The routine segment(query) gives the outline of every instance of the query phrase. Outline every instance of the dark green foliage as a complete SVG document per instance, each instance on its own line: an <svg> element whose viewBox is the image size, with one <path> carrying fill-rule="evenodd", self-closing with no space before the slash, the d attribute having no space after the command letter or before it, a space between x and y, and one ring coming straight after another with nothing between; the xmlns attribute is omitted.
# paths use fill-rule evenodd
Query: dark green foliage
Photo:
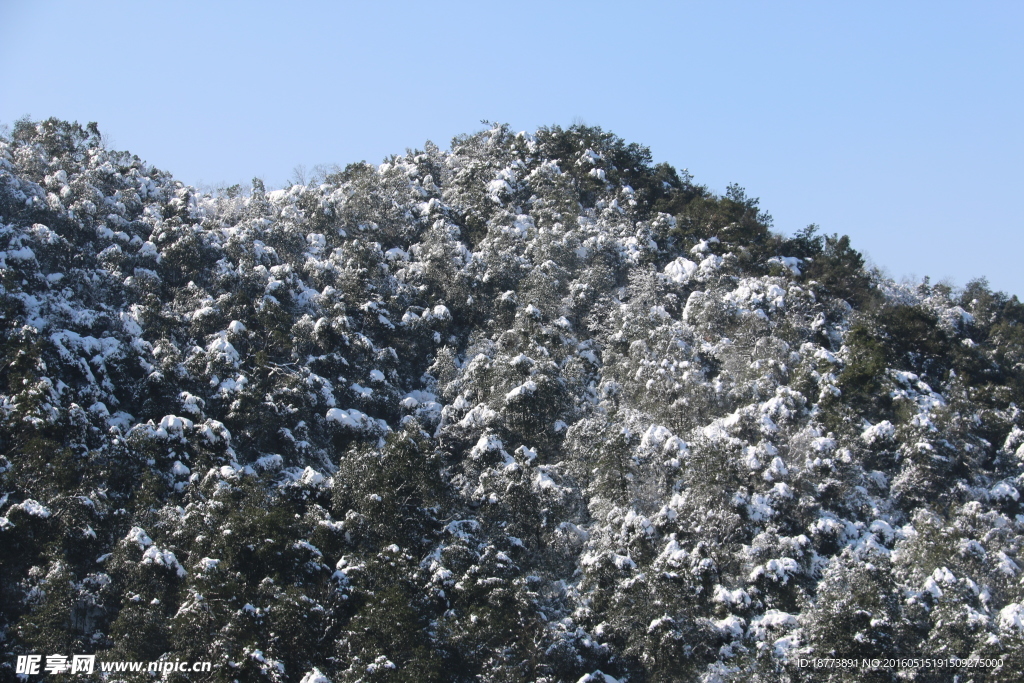
<svg viewBox="0 0 1024 683"><path fill-rule="evenodd" d="M813 608L808 612L806 632L815 656L862 660L891 658L907 652L907 644L904 640L906 626L897 589L881 557L867 566L846 555L837 558L829 568L818 587L818 593ZM866 667L862 670L824 672L820 680L898 681L896 668L874 670Z"/></svg>
<svg viewBox="0 0 1024 683"><path fill-rule="evenodd" d="M947 355L950 345L946 334L939 326L935 315L916 306L889 306L881 309L876 318L875 323L885 344L886 350L886 360L891 367L904 368L934 377L941 377L944 364L949 361Z"/></svg>
<svg viewBox="0 0 1024 683"><path fill-rule="evenodd" d="M892 406L888 388L890 380L886 373L888 368L917 373L928 382L937 382L944 379L952 366L962 371L970 360L969 353L950 342L948 335L940 326L935 315L920 307L903 305L884 305L850 330L845 339L846 361L839 380L844 402L849 406L872 415L888 416L887 412Z"/></svg>
<svg viewBox="0 0 1024 683"><path fill-rule="evenodd" d="M771 217L735 183L720 197L638 146L593 126L547 127L530 136L501 125L385 160L297 174L288 188L269 192L261 180L205 195L126 153L106 150L96 126L26 119L0 140L0 633L4 681L20 653L96 653L101 660L211 660L213 681L370 681L600 681L602 673L633 682L810 680L798 657L1004 656L1003 671L972 671L973 680L1015 680L1021 635L1024 500L1024 305L976 280L960 291L943 285L899 286L868 270L848 239L809 226L788 239L772 232ZM933 670L833 672L832 680L944 680Z"/></svg>
<svg viewBox="0 0 1024 683"><path fill-rule="evenodd" d="M430 511L442 495L437 458L415 421L408 420L403 430L390 434L382 448L353 447L340 461L332 493L332 506L334 515L352 525L347 531L356 547L374 550L396 543L401 547L417 547L436 531L436 522Z"/></svg>
<svg viewBox="0 0 1024 683"><path fill-rule="evenodd" d="M849 237L834 235L824 237L824 245L819 244L820 250L812 256L808 257L809 262L804 273L806 279L817 281L827 293L846 300L856 307L862 307L875 299L871 285L870 277L864 272L864 261L862 255L851 247Z"/></svg>
<svg viewBox="0 0 1024 683"><path fill-rule="evenodd" d="M341 680L363 680L396 683L413 680L429 683L446 679L443 669L443 661L427 634L428 625L419 610L421 598L416 586L411 584L394 568L389 567L388 572L393 578L391 583L379 585L356 617L349 622L345 655L368 665L378 664L368 676L346 677ZM409 569L404 564L395 568Z"/></svg>
<svg viewBox="0 0 1024 683"><path fill-rule="evenodd" d="M839 378L839 385L842 389L844 402L856 409L878 411L878 403L885 405L887 396L882 392L885 373L887 356L885 344L879 340L867 324L862 324L851 329L846 338L847 354L846 363Z"/></svg>

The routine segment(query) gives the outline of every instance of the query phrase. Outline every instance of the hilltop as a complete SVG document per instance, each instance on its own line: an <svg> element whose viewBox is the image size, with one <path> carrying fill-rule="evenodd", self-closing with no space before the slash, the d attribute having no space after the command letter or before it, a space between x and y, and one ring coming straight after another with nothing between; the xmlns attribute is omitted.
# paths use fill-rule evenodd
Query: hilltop
<svg viewBox="0 0 1024 683"><path fill-rule="evenodd" d="M593 126L549 127L518 134L501 125L372 164L354 163L284 189L197 191L129 153L106 149L97 127L52 120L17 122L0 141L0 453L0 635L7 681L15 654L97 653L100 659L213 661L214 680L281 681L677 681L806 680L800 657L1003 657L1002 669L972 669L972 681L1011 681L1024 667L1024 509L1024 305L977 280L963 288L898 284L869 269L846 236L820 234L813 225L790 238L772 231L771 217L736 184L722 197L635 145ZM897 680L898 669L816 672L820 680ZM920 670L918 680L948 680L948 671Z"/></svg>

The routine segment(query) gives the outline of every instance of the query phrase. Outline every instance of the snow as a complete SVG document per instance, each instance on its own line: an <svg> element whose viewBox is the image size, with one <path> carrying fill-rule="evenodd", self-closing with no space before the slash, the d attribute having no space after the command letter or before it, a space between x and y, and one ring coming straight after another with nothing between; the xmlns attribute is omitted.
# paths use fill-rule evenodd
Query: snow
<svg viewBox="0 0 1024 683"><path fill-rule="evenodd" d="M1024 632L1024 605L1017 603L1010 603L1000 610L998 614L999 618L999 627L1004 630L1009 631L1014 630Z"/></svg>
<svg viewBox="0 0 1024 683"><path fill-rule="evenodd" d="M366 668L367 673L372 674L380 670L392 670L397 668L395 664L382 655L376 658L373 663L369 664Z"/></svg>
<svg viewBox="0 0 1024 683"><path fill-rule="evenodd" d="M50 517L51 513L49 509L35 500L33 499L26 499L21 503L12 507L12 509L17 508L21 510L26 514L30 516L45 519Z"/></svg>
<svg viewBox="0 0 1024 683"><path fill-rule="evenodd" d="M789 662L789 651L799 646L800 640L798 636L785 636L774 641L773 646L773 651L776 657L787 663Z"/></svg>
<svg viewBox="0 0 1024 683"><path fill-rule="evenodd" d="M254 462L257 469L264 470L271 470L282 469L284 461L282 456L277 454L269 454L261 457Z"/></svg>
<svg viewBox="0 0 1024 683"><path fill-rule="evenodd" d="M748 518L755 522L762 522L770 519L775 516L776 512L771 505L770 498L761 494L754 494L746 507Z"/></svg>
<svg viewBox="0 0 1024 683"><path fill-rule="evenodd" d="M502 441L495 434L484 434L479 438L474 446L470 450L470 457L479 458L487 453L494 452L501 452L504 446Z"/></svg>
<svg viewBox="0 0 1024 683"><path fill-rule="evenodd" d="M654 449L656 450L660 448L665 444L667 440L673 437L672 433L668 428L658 425L651 425L641 438L641 447Z"/></svg>
<svg viewBox="0 0 1024 683"><path fill-rule="evenodd" d="M498 419L498 414L493 410L484 404L479 404L471 409L457 424L461 427L467 428L480 427L485 427Z"/></svg>
<svg viewBox="0 0 1024 683"><path fill-rule="evenodd" d="M445 527L445 531L454 536L463 540L470 540L475 532L480 529L480 523L473 519L468 519L464 520L458 520L451 522Z"/></svg>
<svg viewBox="0 0 1024 683"><path fill-rule="evenodd" d="M354 429L365 429L371 419L364 413L355 409L344 410L336 408L332 408L326 412L326 419Z"/></svg>
<svg viewBox="0 0 1024 683"><path fill-rule="evenodd" d="M513 187L504 179L500 178L496 178L487 183L486 188L488 194L495 198L504 193L511 192Z"/></svg>
<svg viewBox="0 0 1024 683"><path fill-rule="evenodd" d="M4 252L0 252L0 263L7 259L22 261L35 260L35 253L28 247L22 247L18 249L10 250Z"/></svg>
<svg viewBox="0 0 1024 683"><path fill-rule="evenodd" d="M626 570L635 568L636 566L635 562L627 555L621 555L614 552L611 557L613 563L619 570Z"/></svg>
<svg viewBox="0 0 1024 683"><path fill-rule="evenodd" d="M332 681L322 674L318 668L314 667L303 676L300 683L332 683Z"/></svg>
<svg viewBox="0 0 1024 683"><path fill-rule="evenodd" d="M794 257L779 256L768 259L768 264L775 263L788 269L793 275L800 276L801 272L800 267L801 259Z"/></svg>
<svg viewBox="0 0 1024 683"><path fill-rule="evenodd" d="M721 242L716 235L705 240L700 240L695 246L690 249L690 253L697 255L705 253L709 250L711 244L717 244Z"/></svg>
<svg viewBox="0 0 1024 683"><path fill-rule="evenodd" d="M430 312L428 317L434 319L444 321L450 321L452 318L450 311L444 304L438 304L433 307Z"/></svg>
<svg viewBox="0 0 1024 683"><path fill-rule="evenodd" d="M304 468L304 469L299 481L302 484L309 487L319 487L323 485L326 480L324 476L309 466Z"/></svg>
<svg viewBox="0 0 1024 683"><path fill-rule="evenodd" d="M220 560L207 557L203 557L196 565L201 572L209 572L214 570L220 565Z"/></svg>
<svg viewBox="0 0 1024 683"><path fill-rule="evenodd" d="M1003 551L998 551L996 554L998 561L996 568L1003 574L1008 577L1016 576L1020 571L1020 566Z"/></svg>
<svg viewBox="0 0 1024 683"><path fill-rule="evenodd" d="M710 276L721 268L724 262L722 257L715 255L710 255L701 261L698 268L698 274L702 277L708 277Z"/></svg>
<svg viewBox="0 0 1024 683"><path fill-rule="evenodd" d="M755 581L761 577L765 577L772 581L785 585L792 575L800 573L800 568L798 563L793 558L785 557L772 559L762 565L757 566L749 573L748 581Z"/></svg>
<svg viewBox="0 0 1024 683"><path fill-rule="evenodd" d="M349 389L361 397L367 399L371 397L373 393L373 389L368 387L364 387L357 383L353 383Z"/></svg>
<svg viewBox="0 0 1024 683"><path fill-rule="evenodd" d="M557 492L561 490L561 489L550 476L547 472L542 471L538 471L534 479L534 486L539 490L543 491L545 490Z"/></svg>
<svg viewBox="0 0 1024 683"><path fill-rule="evenodd" d="M760 617L756 620L759 625L770 628L795 628L799 626L798 616L775 609L769 609Z"/></svg>
<svg viewBox="0 0 1024 683"><path fill-rule="evenodd" d="M206 350L210 355L220 358L236 366L240 357L236 349L227 339L226 333L217 333L211 342L207 345Z"/></svg>
<svg viewBox="0 0 1024 683"><path fill-rule="evenodd" d="M403 396L399 401L399 405L407 410L414 410L416 414L426 421L432 421L437 419L440 415L442 408L441 404L436 400L437 396L430 392L419 390L415 390Z"/></svg>
<svg viewBox="0 0 1024 683"><path fill-rule="evenodd" d="M818 437L813 439L810 445L814 451L825 454L830 453L836 448L837 444L835 439L828 437Z"/></svg>
<svg viewBox="0 0 1024 683"><path fill-rule="evenodd" d="M923 591L929 593L935 598L940 598L944 593L940 585L950 586L956 584L956 578L948 568L941 567L934 570L932 574L926 580L923 587Z"/></svg>
<svg viewBox="0 0 1024 683"><path fill-rule="evenodd" d="M510 402L524 396L531 396L537 391L538 387L534 381L529 380L516 387L505 394L505 401Z"/></svg>
<svg viewBox="0 0 1024 683"><path fill-rule="evenodd" d="M713 599L716 601L731 607L745 607L750 605L751 599L748 593L744 590L740 588L729 590L720 585L716 585L714 589Z"/></svg>
<svg viewBox="0 0 1024 683"><path fill-rule="evenodd" d="M1003 501L1019 501L1020 495L1016 487L1005 481L1001 481L994 486L989 490L989 494L994 500Z"/></svg>
<svg viewBox="0 0 1024 683"><path fill-rule="evenodd" d="M876 425L866 428L861 434L862 440L869 445L873 444L877 441L891 439L895 433L895 428L888 420L884 420Z"/></svg>
<svg viewBox="0 0 1024 683"><path fill-rule="evenodd" d="M179 563L173 552L169 550L161 550L156 545L152 545L147 548L143 554L140 564L161 566L174 570L178 577L184 577L188 574Z"/></svg>
<svg viewBox="0 0 1024 683"><path fill-rule="evenodd" d="M577 683L624 683L619 679L617 679L596 669L594 672L585 675L578 680Z"/></svg>
<svg viewBox="0 0 1024 683"><path fill-rule="evenodd" d="M184 411L197 416L201 416L203 407L205 404L205 400L186 391L179 394L179 398L182 402L182 408Z"/></svg>
<svg viewBox="0 0 1024 683"><path fill-rule="evenodd" d="M762 475L765 480L770 482L776 479L788 476L789 471L785 463L780 457L777 456L772 459L768 468Z"/></svg>
<svg viewBox="0 0 1024 683"><path fill-rule="evenodd" d="M137 526L132 528L126 536L124 540L138 544L141 549L151 546L153 542L143 529Z"/></svg>
<svg viewBox="0 0 1024 683"><path fill-rule="evenodd" d="M743 636L746 624L744 619L735 615L730 615L722 619L712 621L713 626L725 637L734 639L738 639Z"/></svg>
<svg viewBox="0 0 1024 683"><path fill-rule="evenodd" d="M886 543L892 543L896 536L896 532L889 523L883 520L874 520L870 525L869 530L880 537Z"/></svg>
<svg viewBox="0 0 1024 683"><path fill-rule="evenodd" d="M300 540L293 543L292 546L293 548L302 549L307 551L311 553L318 558L323 556L322 552L318 548L307 541L303 540Z"/></svg>
<svg viewBox="0 0 1024 683"><path fill-rule="evenodd" d="M619 679L609 676L599 669L582 677L577 683L625 683Z"/></svg>
<svg viewBox="0 0 1024 683"><path fill-rule="evenodd" d="M187 430L192 430L194 422L190 419L169 414L164 416L159 423L159 429L163 430L165 434L180 434Z"/></svg>
<svg viewBox="0 0 1024 683"><path fill-rule="evenodd" d="M244 198L208 197L151 168L95 149L82 150L85 165L0 136L0 192L14 203L0 228L9 346L29 353L0 396L0 410L11 430L55 434L76 458L121 459L132 465L102 484L87 476L54 494L18 484L30 460L0 457L12 490L0 494L0 534L21 544L44 519L72 542L89 544L113 574L138 557L146 581L171 583L159 600L197 603L179 582L179 553L195 573L220 574L223 545L268 543L224 522L240 493L269 513L285 506L291 534L274 577L317 608L311 575L339 561L326 590L345 601L376 581L371 555L398 551L389 526L370 519L395 492L377 490L351 468L391 465L378 455L410 439L443 484L410 518L424 517L421 564L403 577L428 593L423 618L456 631L473 623L461 592L472 586L528 585L537 597L523 617L545 622L570 662L620 662L632 593L662 604L642 622L659 638L686 625L713 626L729 641L701 673L708 680L756 659L770 669L811 648L800 640L816 615L792 595L815 596L837 561L886 575L902 608L964 603L963 618L979 644L1024 633L1024 615L1010 588L1019 583L1024 416L1007 379L1018 375L1000 329L1007 300L894 283L872 273L872 305L855 309L803 274L817 259L780 256L793 246L781 236L765 254L731 230L700 241L645 203L650 193L590 180L646 174L644 167L614 170L604 141L589 138L558 166L532 137L514 139L497 127L442 151L431 147L329 182ZM929 357L892 353L895 341L873 326L900 305L939 320L942 355L967 357L980 373L939 373ZM882 403L860 405L853 421L836 418L843 372L857 359L850 331L865 323L886 348ZM33 600L58 561L45 550L14 599ZM379 652L367 650L344 676L396 675ZM543 392L558 396L532 434L518 421ZM921 497L922 466L949 505L930 533L932 495ZM599 440L606 434L619 438L626 472L609 472ZM932 535L949 540L949 568L917 556ZM151 507L127 505L141 476L161 489ZM217 618L229 626L240 604L254 618L270 614L255 592ZM335 510L334 482L355 486L353 510ZM481 207L487 228L470 244L463 217ZM128 593L121 601L162 614L178 607ZM277 673L268 651L248 649L239 660ZM185 238L215 265L180 263ZM524 563L565 568L565 576L517 574ZM324 683L315 659L288 676ZM659 587L677 583L688 595L670 606ZM697 468L706 454L720 459L727 476ZM582 679L591 683L614 680L596 671ZM52 214L55 229L28 222ZM974 399L982 375L984 403Z"/></svg>
<svg viewBox="0 0 1024 683"><path fill-rule="evenodd" d="M393 247L385 252L384 255L385 259L390 262L403 261L409 261L410 257L409 253L399 247Z"/></svg>

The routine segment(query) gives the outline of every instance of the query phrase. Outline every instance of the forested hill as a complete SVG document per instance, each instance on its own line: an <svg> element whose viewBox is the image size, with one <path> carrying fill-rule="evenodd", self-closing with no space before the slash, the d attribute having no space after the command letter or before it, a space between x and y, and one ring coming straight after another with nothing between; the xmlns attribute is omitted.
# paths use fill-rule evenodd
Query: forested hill
<svg viewBox="0 0 1024 683"><path fill-rule="evenodd" d="M899 285L868 269L846 237L772 233L770 217L736 185L721 197L666 164L652 165L650 151L594 127L543 128L530 135L500 126L373 164L357 163L284 190L199 192L128 153L106 149L97 128L52 120L16 122L0 140L0 652L0 679L12 680L16 654L95 653L104 660L210 660L217 681L565 681L895 680L913 669L802 671L799 657L1004 657L1002 669L971 669L972 681L1015 681L1024 667L1024 509L1024 305L976 280L964 288ZM953 680L950 671L921 670L917 681Z"/></svg>

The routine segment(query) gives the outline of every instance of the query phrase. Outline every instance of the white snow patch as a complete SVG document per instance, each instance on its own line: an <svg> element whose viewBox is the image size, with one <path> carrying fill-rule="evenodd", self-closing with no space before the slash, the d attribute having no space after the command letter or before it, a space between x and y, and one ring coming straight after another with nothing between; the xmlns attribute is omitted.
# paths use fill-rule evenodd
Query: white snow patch
<svg viewBox="0 0 1024 683"><path fill-rule="evenodd" d="M1019 500L1020 495L1017 489L1006 481L1002 481L993 486L989 491L990 496L995 500L1002 501L1012 500L1015 501Z"/></svg>
<svg viewBox="0 0 1024 683"><path fill-rule="evenodd" d="M452 318L450 311L445 305L435 305L432 310L423 317L446 321L450 321Z"/></svg>
<svg viewBox="0 0 1024 683"><path fill-rule="evenodd" d="M691 254L699 255L707 252L710 244L720 243L719 239L716 235L705 240L700 240L695 246L690 249Z"/></svg>
<svg viewBox="0 0 1024 683"><path fill-rule="evenodd" d="M613 677L599 670L595 670L594 672L585 675L578 680L577 683L623 683L618 679Z"/></svg>
<svg viewBox="0 0 1024 683"><path fill-rule="evenodd" d="M164 416L159 423L158 435L160 429L164 430L164 434L180 434L185 430L191 430L193 427L193 423L190 419L169 414Z"/></svg>
<svg viewBox="0 0 1024 683"><path fill-rule="evenodd" d="M336 408L332 408L326 412L326 419L354 429L361 429L366 427L370 419L365 413L355 409L344 410Z"/></svg>
<svg viewBox="0 0 1024 683"><path fill-rule="evenodd" d="M153 564L151 565L163 566L174 570L179 577L186 577L186 572L180 564L172 551L159 549L156 545L151 545L144 553L140 563L144 565Z"/></svg>
<svg viewBox="0 0 1024 683"><path fill-rule="evenodd" d="M27 514L31 516L43 519L50 517L51 513L49 509L35 500L33 499L26 499L21 503L12 507L12 509L16 508L20 509Z"/></svg>
<svg viewBox="0 0 1024 683"><path fill-rule="evenodd" d="M138 543L140 549L151 546L154 543L142 528L136 526L131 529L124 539L127 541Z"/></svg>
<svg viewBox="0 0 1024 683"><path fill-rule="evenodd" d="M529 380L505 394L505 402L510 402L522 396L532 396L537 390L537 385L533 380Z"/></svg>
<svg viewBox="0 0 1024 683"><path fill-rule="evenodd" d="M357 383L353 383L350 387L351 390L363 398L370 398L373 393L373 388L364 387Z"/></svg>
<svg viewBox="0 0 1024 683"><path fill-rule="evenodd" d="M208 572L214 570L220 563L221 560L207 557L203 557L196 565L201 572Z"/></svg>
<svg viewBox="0 0 1024 683"><path fill-rule="evenodd" d="M304 469L299 481L300 483L306 486L315 487L321 486L325 481L325 477L320 473L308 466Z"/></svg>
<svg viewBox="0 0 1024 683"><path fill-rule="evenodd" d="M1019 631L1024 631L1024 605L1017 603L1010 603L1000 610L999 615L999 625L1001 629L1008 630L1015 629Z"/></svg>
<svg viewBox="0 0 1024 683"><path fill-rule="evenodd" d="M717 602L730 606L738 606L745 607L750 605L751 599L748 593L744 590L740 588L730 590L720 585L715 585L713 599Z"/></svg>
<svg viewBox="0 0 1024 683"><path fill-rule="evenodd" d="M256 460L253 464L260 470L274 470L282 468L284 463L284 460L282 456L278 454L267 454Z"/></svg>
<svg viewBox="0 0 1024 683"><path fill-rule="evenodd" d="M221 358L234 365L237 365L239 358L239 354L232 344L228 341L226 332L222 332L217 334L213 340L208 345L206 351L210 354L216 357Z"/></svg>
<svg viewBox="0 0 1024 683"><path fill-rule="evenodd" d="M682 257L680 257L666 265L664 272L665 276L670 280L679 284L683 284L690 280L697 272L698 265L694 262Z"/></svg>
<svg viewBox="0 0 1024 683"><path fill-rule="evenodd" d="M873 444L877 441L891 439L895 433L895 427L887 419L864 430L861 434L862 440L869 445Z"/></svg>
<svg viewBox="0 0 1024 683"><path fill-rule="evenodd" d="M493 410L484 404L479 404L470 410L458 423L458 425L465 428L480 427L486 426L494 421L498 418L498 414Z"/></svg>
<svg viewBox="0 0 1024 683"><path fill-rule="evenodd" d="M643 448L658 449L662 447L668 439L673 436L671 431L666 427L652 424L643 435L641 439L641 445Z"/></svg>
<svg viewBox="0 0 1024 683"><path fill-rule="evenodd" d="M299 683L333 683L325 676L324 676L318 668L315 667L303 675L303 677Z"/></svg>
<svg viewBox="0 0 1024 683"><path fill-rule="evenodd" d="M737 639L743 636L746 621L735 615L730 615L722 620L716 620L712 622L715 627L722 635Z"/></svg>
<svg viewBox="0 0 1024 683"><path fill-rule="evenodd" d="M773 263L778 264L788 269L792 273L797 276L801 275L800 266L801 259L796 257L779 256L768 259L767 263L771 264Z"/></svg>

